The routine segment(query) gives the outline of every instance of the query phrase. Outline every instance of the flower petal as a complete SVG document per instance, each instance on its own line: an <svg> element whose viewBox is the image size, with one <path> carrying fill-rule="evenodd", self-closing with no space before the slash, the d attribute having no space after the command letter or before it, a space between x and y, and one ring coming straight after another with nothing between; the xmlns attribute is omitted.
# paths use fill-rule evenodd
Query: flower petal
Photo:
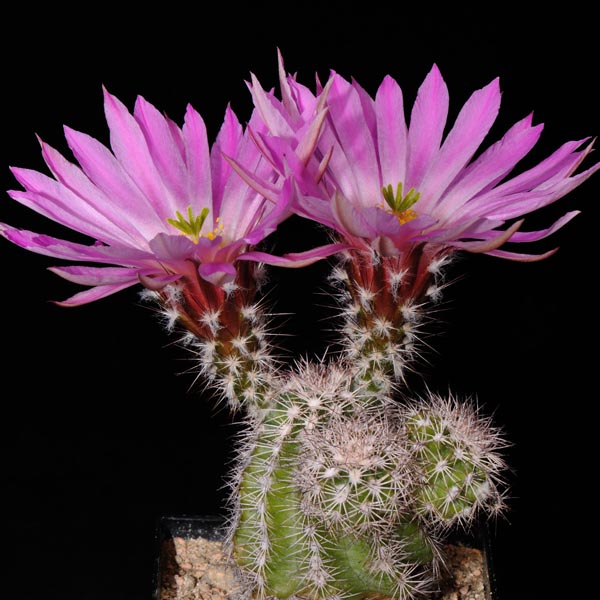
<svg viewBox="0 0 600 600"><path fill-rule="evenodd" d="M372 203L373 199L381 196L381 182L377 157L373 139L359 95L352 85L338 75L334 79L328 94L327 105L331 118L330 123L334 123L336 136L347 159L349 167L354 176L353 187L355 192L352 196L356 203L366 205Z"/></svg>
<svg viewBox="0 0 600 600"><path fill-rule="evenodd" d="M534 242L545 238L553 234L565 225L581 212L579 211L570 211L561 217L548 228L542 230L525 232L519 231L515 232L510 239L510 242Z"/></svg>
<svg viewBox="0 0 600 600"><path fill-rule="evenodd" d="M500 95L499 82L497 78L488 85L472 94L461 110L452 129L447 136L442 146L425 175L423 181L418 190L421 194L420 204L422 210L428 211L432 207L471 158L489 131L497 116L500 105Z"/></svg>
<svg viewBox="0 0 600 600"><path fill-rule="evenodd" d="M488 255L497 257L518 262L535 262L547 259L558 251L559 248L555 248L539 255L520 253L515 253L503 250L498 250L498 249L487 252Z"/></svg>
<svg viewBox="0 0 600 600"><path fill-rule="evenodd" d="M163 182L154 164L144 135L138 123L121 101L104 90L104 103L106 119L110 130L110 143L115 156L127 174L154 208L161 220L165 220L173 216L178 209L185 208L179 205Z"/></svg>
<svg viewBox="0 0 600 600"><path fill-rule="evenodd" d="M254 74L251 72L251 84L248 85L253 99L254 105L258 110L271 135L277 136L288 137L293 136L294 132L288 120L284 115L281 108L276 101L272 93L267 94ZM290 114L289 119L294 118Z"/></svg>
<svg viewBox="0 0 600 600"><path fill-rule="evenodd" d="M83 285L93 286L98 285L111 285L120 284L128 282L132 284L138 282L138 275L139 269L134 268L112 267L95 267L76 265L75 266L57 267L50 267L48 270L71 282Z"/></svg>
<svg viewBox="0 0 600 600"><path fill-rule="evenodd" d="M72 307L84 305L109 296L130 287L138 282L137 279L136 281L114 285L103 285L94 287L78 293L63 301L55 301L54 303L63 307Z"/></svg>
<svg viewBox="0 0 600 600"><path fill-rule="evenodd" d="M74 200L69 202L71 209L80 206L84 202L100 215L100 220L106 223L106 230L112 232L115 239L123 243L131 243L142 247L146 245L146 241L142 232L136 227L136 223L123 209L123 205L116 199L106 195L102 190L92 183L80 168L65 159L62 155L49 145L42 142L42 154L48 166L56 179L81 199L77 204ZM107 235L100 238L107 242L111 241ZM102 236L93 236L99 238Z"/></svg>
<svg viewBox="0 0 600 600"><path fill-rule="evenodd" d="M568 176L577 166L590 150L590 146L583 152L574 152L585 140L566 142L547 158L530 169L498 186L489 192L490 195L509 194L528 191L551 182Z"/></svg>
<svg viewBox="0 0 600 600"><path fill-rule="evenodd" d="M171 205L172 214L175 214L173 209L184 208L185 200L187 196L186 181L186 165L178 144L173 134L173 127L165 117L150 103L138 95L134 108L134 117L144 135L153 163L163 182L168 188L171 196L178 200Z"/></svg>
<svg viewBox="0 0 600 600"><path fill-rule="evenodd" d="M31 209L67 227L96 239L100 239L110 243L125 243L130 242L130 238L126 236L106 218L93 207L56 180L36 171L25 169L13 168L12 172L19 182L27 191L12 190L8 192L10 197Z"/></svg>
<svg viewBox="0 0 600 600"><path fill-rule="evenodd" d="M237 117L229 105L226 110L224 120L214 143L211 149L211 163L213 198L213 204L215 215L220 215L220 207L223 196L226 183L230 175L232 168L225 156L235 156L243 134L242 127Z"/></svg>
<svg viewBox="0 0 600 600"><path fill-rule="evenodd" d="M186 206L181 208L192 207L195 214L199 214L203 208L213 209L212 198L211 167L209 149L205 124L200 114L188 105L182 130L185 149L185 158L188 172L187 185L187 196L185 200ZM214 211L211 216L215 219Z"/></svg>
<svg viewBox="0 0 600 600"><path fill-rule="evenodd" d="M406 171L407 133L402 92L400 87L392 77L386 76L378 89L375 101L377 120L377 133L379 157L381 165L382 182L384 186L391 184L394 188L399 183L405 181Z"/></svg>
<svg viewBox="0 0 600 600"><path fill-rule="evenodd" d="M65 136L69 146L83 170L93 183L103 191L106 196L118 199L122 211L135 221L136 226L146 239L150 238L166 226L166 222L153 204L144 196L108 149L95 139L87 135L65 127Z"/></svg>
<svg viewBox="0 0 600 600"><path fill-rule="evenodd" d="M439 150L448 113L449 100L447 87L436 64L434 65L418 91L416 100L412 109L408 134L408 142L407 173L405 185L405 189L419 189L424 176Z"/></svg>
<svg viewBox="0 0 600 600"><path fill-rule="evenodd" d="M151 254L135 249L124 247L97 245L88 246L59 239L49 236L15 228L0 222L0 235L19 246L39 254L67 260L88 261L117 264L121 263L147 265L153 258Z"/></svg>
<svg viewBox="0 0 600 600"><path fill-rule="evenodd" d="M454 247L462 248L473 253L486 253L497 248L509 240L514 233L520 228L524 220L520 220L516 222L505 231L499 232L497 236L488 240L468 242L457 241L453 242Z"/></svg>
<svg viewBox="0 0 600 600"><path fill-rule="evenodd" d="M437 207L437 211L445 218L451 218L451 214L461 206L467 203L478 194L487 192L513 169L516 164L531 150L539 139L543 128L542 123L531 128L532 115L530 115L513 125L503 138L491 146L475 161L465 169L462 174L451 187Z"/></svg>
<svg viewBox="0 0 600 600"><path fill-rule="evenodd" d="M328 244L308 251L296 253L287 253L281 256L277 256L259 251L251 251L243 254L238 257L239 260L252 260L276 266L281 266L293 268L297 268L309 265L322 259L351 248L350 244Z"/></svg>

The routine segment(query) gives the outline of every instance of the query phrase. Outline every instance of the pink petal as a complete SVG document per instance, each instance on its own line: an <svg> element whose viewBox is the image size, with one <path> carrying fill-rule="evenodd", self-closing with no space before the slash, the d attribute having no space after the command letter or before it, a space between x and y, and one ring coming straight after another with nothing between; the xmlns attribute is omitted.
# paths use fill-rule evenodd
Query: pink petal
<svg viewBox="0 0 600 600"><path fill-rule="evenodd" d="M117 159L131 179L154 208L162 221L174 216L175 211L183 208L171 194L161 178L155 166L143 133L138 123L123 104L115 97L104 90L104 103L106 119L110 130L110 137L111 147Z"/></svg>
<svg viewBox="0 0 600 600"><path fill-rule="evenodd" d="M352 79L352 86L357 93L360 103L367 128L370 133L370 137L374 142L377 138L377 118L375 104L373 99L365 89L354 79ZM377 155L377 148L375 144L375 151Z"/></svg>
<svg viewBox="0 0 600 600"><path fill-rule="evenodd" d="M352 85L338 75L333 80L327 102L330 118L329 122L333 124L335 132L353 175L353 186L354 194L350 197L356 205L368 206L381 196L381 182L377 157L373 138L366 119L359 95Z"/></svg>
<svg viewBox="0 0 600 600"><path fill-rule="evenodd" d="M447 87L436 65L435 64L418 90L417 98L412 108L408 138L407 174L405 184L406 189L419 189L423 178L439 149L447 119L449 100Z"/></svg>
<svg viewBox="0 0 600 600"><path fill-rule="evenodd" d="M285 71L283 57L278 47L277 52L279 81L283 107L288 114L295 120L299 118L299 108L294 98L294 93L288 81L288 78Z"/></svg>
<svg viewBox="0 0 600 600"><path fill-rule="evenodd" d="M381 235L376 237L371 244L372 248L378 252L381 256L388 257L397 256L400 254L400 250L397 246L392 239L385 235Z"/></svg>
<svg viewBox="0 0 600 600"><path fill-rule="evenodd" d="M236 276L236 271L235 266L229 262L213 262L209 263L203 263L198 267L198 271L201 277L210 281L211 276L218 274L225 274L231 276Z"/></svg>
<svg viewBox="0 0 600 600"><path fill-rule="evenodd" d="M365 238L370 238L376 235L376 231L363 216L363 210L356 207L337 191L331 202L331 210L339 225L335 229L341 229L342 232L351 234L353 236Z"/></svg>
<svg viewBox="0 0 600 600"><path fill-rule="evenodd" d="M72 307L84 305L109 296L139 282L134 281L132 282L124 283L117 285L104 285L95 287L76 294L63 301L55 301L54 303L63 307Z"/></svg>
<svg viewBox="0 0 600 600"><path fill-rule="evenodd" d="M323 224L335 230L339 230L339 224L332 210L332 203L321 198L298 194L293 200L293 209L295 213L305 218L311 219ZM343 230L339 232L344 233Z"/></svg>
<svg viewBox="0 0 600 600"><path fill-rule="evenodd" d="M88 261L117 264L121 262L125 264L145 264L152 260L152 255L132 248L97 245L89 246L55 238L50 236L35 233L30 231L17 229L0 222L0 234L8 240L25 249L44 255L67 260Z"/></svg>
<svg viewBox="0 0 600 600"><path fill-rule="evenodd" d="M212 191L211 170L209 148L205 124L200 114L188 105L182 130L185 149L185 156L188 173L187 184L187 193L185 201L186 207L191 206L195 214L199 214L203 208L213 209L212 200ZM214 211L210 217L216 218Z"/></svg>
<svg viewBox="0 0 600 600"><path fill-rule="evenodd" d="M173 135L173 129L165 117L150 103L146 101L143 97L139 96L136 101L134 109L134 116L144 135L153 162L163 182L169 189L171 195L178 200L173 206L183 206L187 192L185 183L186 173L186 167L177 142Z"/></svg>
<svg viewBox="0 0 600 600"><path fill-rule="evenodd" d="M551 155L534 167L509 180L490 191L489 195L502 194L510 194L518 192L528 191L549 182L555 178L560 179L569 175L582 159L582 153L577 153L573 151L581 145L584 140L566 142Z"/></svg>
<svg viewBox="0 0 600 600"><path fill-rule="evenodd" d="M173 282L178 280L183 276L180 274L167 275L165 274L147 273L139 271L137 275L140 283L149 290L158 291Z"/></svg>
<svg viewBox="0 0 600 600"><path fill-rule="evenodd" d="M381 167L383 185L391 185L395 188L398 183L405 181L406 167L407 128L405 119L402 90L391 76L386 76L378 89L375 101L377 120L377 128L378 148Z"/></svg>
<svg viewBox="0 0 600 600"><path fill-rule="evenodd" d="M570 211L561 217L556 221L550 227L543 230L526 232L517 231L510 239L510 242L534 242L545 238L553 234L565 225L581 212L579 211Z"/></svg>
<svg viewBox="0 0 600 600"><path fill-rule="evenodd" d="M544 186L539 189L551 192L551 198L548 202L553 202L563 197L579 186L593 174L599 170L600 170L600 163L599 163L578 174L559 181L548 188Z"/></svg>
<svg viewBox="0 0 600 600"><path fill-rule="evenodd" d="M452 245L458 248L461 248L473 253L486 253L497 248L509 240L514 233L518 230L523 223L523 220L519 220L503 232L497 232L498 235L488 240L481 241L465 242L455 241Z"/></svg>
<svg viewBox="0 0 600 600"><path fill-rule="evenodd" d="M226 110L224 120L211 150L211 165L213 192L213 205L215 214L220 215L220 206L226 184L231 172L231 166L224 156L235 156L243 134L241 124L232 109L228 106Z"/></svg>
<svg viewBox="0 0 600 600"><path fill-rule="evenodd" d="M136 226L146 239L150 238L160 230L165 228L167 224L154 205L144 196L108 149L95 139L87 135L65 127L65 136L70 147L77 160L90 180L103 191L106 196L116 199L122 206L122 210L135 222Z"/></svg>
<svg viewBox="0 0 600 600"><path fill-rule="evenodd" d="M496 219L505 221L534 211L546 205L551 201L552 195L551 191L541 189L528 192L522 192L506 195L500 193L492 195L479 196L464 205L455 213L453 218L468 216L480 216L492 219Z"/></svg>
<svg viewBox="0 0 600 600"><path fill-rule="evenodd" d="M278 189L270 185L260 177L258 177L232 157L225 156L225 158L236 172L249 187L253 189L259 194L276 204L278 199Z"/></svg>
<svg viewBox="0 0 600 600"><path fill-rule="evenodd" d="M531 126L532 115L529 116L516 123L500 140L488 148L481 156L465 169L460 177L452 186L436 209L436 213L441 213L444 217L449 218L451 213L478 194L490 189L512 170L517 163L531 150L539 139L544 125Z"/></svg>
<svg viewBox="0 0 600 600"><path fill-rule="evenodd" d="M255 245L262 241L266 236L275 231L278 225L292 214L291 202L294 190L293 181L289 178L284 184L275 205L269 204L261 198L262 206L253 201L244 212L244 218L240 220L236 233L236 239L242 239L249 244ZM242 232L241 223L245 223L245 228Z"/></svg>
<svg viewBox="0 0 600 600"><path fill-rule="evenodd" d="M543 260L550 257L558 251L558 247L538 255L519 253L515 253L503 250L498 250L498 249L487 252L488 255L519 262L535 262Z"/></svg>
<svg viewBox="0 0 600 600"><path fill-rule="evenodd" d="M323 109L326 96L322 95L317 99L312 91L311 91L305 86L296 81L294 77L287 77L287 83L289 87L291 95L299 113L301 118L306 118ZM296 111L289 111L291 115Z"/></svg>
<svg viewBox="0 0 600 600"><path fill-rule="evenodd" d="M118 285L129 282L131 284L137 283L139 269L134 268L112 267L93 267L77 265L76 266L56 267L50 267L48 270L71 282L83 285Z"/></svg>
<svg viewBox="0 0 600 600"><path fill-rule="evenodd" d="M485 87L473 93L461 110L452 129L447 136L440 150L426 173L422 183L418 190L421 194L420 204L425 211L435 204L460 171L467 163L481 144L496 119L500 105L500 92L498 78Z"/></svg>
<svg viewBox="0 0 600 600"><path fill-rule="evenodd" d="M267 127L268 131L273 135L287 137L292 136L294 132L290 122L293 118L293 115L286 115L273 96L273 94L267 94L262 87L255 75L251 72L251 85L249 86L254 104Z"/></svg>
<svg viewBox="0 0 600 600"><path fill-rule="evenodd" d="M172 260L185 260L194 255L197 245L190 239L186 236L182 235L173 235L160 233L149 242L149 246L153 254L159 259Z"/></svg>
<svg viewBox="0 0 600 600"><path fill-rule="evenodd" d="M100 189L90 181L80 168L66 160L61 154L48 145L42 142L42 153L46 163L52 172L55 178L100 214L101 218L119 241L123 243L132 243L140 247L146 247L146 240L143 234L136 227L135 221L124 210L123 203L108 196ZM117 236L119 228L122 232ZM110 240L104 237L105 242Z"/></svg>
<svg viewBox="0 0 600 600"><path fill-rule="evenodd" d="M258 251L250 251L239 256L237 260L251 260L277 266L292 268L298 268L312 264L317 261L352 247L347 244L329 244L303 252L297 253L288 253L281 256L277 256Z"/></svg>
<svg viewBox="0 0 600 600"><path fill-rule="evenodd" d="M298 145L296 149L296 153L299 159L305 164L309 161L317 145L327 114L327 110L325 108L315 116L304 130L297 133Z"/></svg>
<svg viewBox="0 0 600 600"><path fill-rule="evenodd" d="M262 156L252 136L256 125L260 134L263 130L256 116L256 110L235 151L235 155L223 157L233 169L231 169L225 185L217 214L221 216L226 230L225 234L228 240L243 236L248 232L247 225L264 206L263 194L274 205L278 202L279 184L273 183L273 168Z"/></svg>
<svg viewBox="0 0 600 600"><path fill-rule="evenodd" d="M59 182L43 174L32 170L13 168L12 172L27 191L9 190L10 197L31 209L65 226L96 239L100 239L107 242L130 243L130 239L123 232L91 206Z"/></svg>

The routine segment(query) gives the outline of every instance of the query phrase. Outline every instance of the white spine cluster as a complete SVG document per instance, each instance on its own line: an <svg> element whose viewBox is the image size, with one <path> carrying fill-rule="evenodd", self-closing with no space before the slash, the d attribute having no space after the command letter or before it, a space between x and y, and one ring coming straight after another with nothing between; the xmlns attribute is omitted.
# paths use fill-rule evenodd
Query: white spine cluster
<svg viewBox="0 0 600 600"><path fill-rule="evenodd" d="M298 470L298 483L303 494L306 512L325 524L339 528L346 534L387 529L390 523L395 523L407 507L406 503L410 495L409 454L400 440L402 433L398 420L376 410L366 410L356 415L341 415L330 419L326 427L312 429L304 435L302 454L304 458Z"/></svg>

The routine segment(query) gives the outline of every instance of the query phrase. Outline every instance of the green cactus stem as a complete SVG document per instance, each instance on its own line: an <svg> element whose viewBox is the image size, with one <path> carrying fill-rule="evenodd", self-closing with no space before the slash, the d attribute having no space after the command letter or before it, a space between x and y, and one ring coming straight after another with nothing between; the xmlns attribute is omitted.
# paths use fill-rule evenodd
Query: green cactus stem
<svg viewBox="0 0 600 600"><path fill-rule="evenodd" d="M407 501L405 486L409 485L408 450L399 443L401 430L390 411L390 399L373 395L365 405L365 392L358 393L350 389L351 381L346 370L307 367L300 374L289 377L284 389L260 419L252 419L252 436L246 440L232 495L237 506L230 539L233 554L255 596L260 597L323 599L339 595L359 599L373 597L413 598L429 586L434 554L429 537L420 531L418 523L408 524L402 508ZM333 474L330 460L338 466Z"/></svg>
<svg viewBox="0 0 600 600"><path fill-rule="evenodd" d="M422 518L436 526L447 527L459 524L465 525L471 522L479 509L485 508L492 513L503 509L502 481L499 476L506 466L499 453L505 445L500 433L490 425L489 419L482 417L470 402L459 403L453 396L448 399L432 394L427 400L415 403L405 408L404 427L414 455L415 478L419 483L415 490L415 512Z"/></svg>

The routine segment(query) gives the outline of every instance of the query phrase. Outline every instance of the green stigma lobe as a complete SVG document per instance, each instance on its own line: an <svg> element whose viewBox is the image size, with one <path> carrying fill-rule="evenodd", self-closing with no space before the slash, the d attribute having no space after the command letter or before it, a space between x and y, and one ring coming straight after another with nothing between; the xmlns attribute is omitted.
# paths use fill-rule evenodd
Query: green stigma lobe
<svg viewBox="0 0 600 600"><path fill-rule="evenodd" d="M403 197L403 185L400 181L397 186L395 195L391 184L387 185L382 188L382 193L386 202L390 208L395 214L399 214L410 209L420 198L420 193L413 188L411 188L407 194Z"/></svg>
<svg viewBox="0 0 600 600"><path fill-rule="evenodd" d="M186 235L191 237L194 242L197 243L200 237L200 233L203 225L209 213L209 208L203 208L199 216L194 216L192 208L190 205L187 212L187 219L178 211L176 211L177 219L168 218L167 222Z"/></svg>

